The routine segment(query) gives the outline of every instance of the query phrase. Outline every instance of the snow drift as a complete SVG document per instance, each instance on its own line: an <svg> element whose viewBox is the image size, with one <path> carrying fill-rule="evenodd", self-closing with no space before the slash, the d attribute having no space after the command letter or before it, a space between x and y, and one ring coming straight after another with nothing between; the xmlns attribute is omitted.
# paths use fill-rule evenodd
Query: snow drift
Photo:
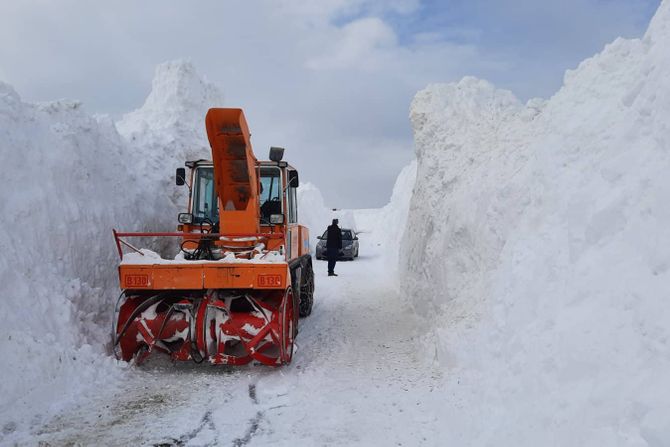
<svg viewBox="0 0 670 447"><path fill-rule="evenodd" d="M446 383L450 397L442 415L445 440L458 445L609 445L658 446L670 444L670 307L667 301L670 282L670 131L670 57L670 2L664 0L643 39L618 40L565 76L565 86L548 101L534 100L523 106L509 92L498 90L486 82L467 78L456 84L430 86L415 96L410 115L415 134L418 173L403 245L402 268L406 293L413 296L417 311L431 320L439 342L434 357L448 369Z"/></svg>

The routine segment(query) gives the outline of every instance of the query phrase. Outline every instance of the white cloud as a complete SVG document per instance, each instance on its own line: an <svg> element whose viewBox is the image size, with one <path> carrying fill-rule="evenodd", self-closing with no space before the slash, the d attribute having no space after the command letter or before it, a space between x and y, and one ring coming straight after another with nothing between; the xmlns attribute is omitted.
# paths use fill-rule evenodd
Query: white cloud
<svg viewBox="0 0 670 447"><path fill-rule="evenodd" d="M0 2L0 75L30 101L69 97L82 100L90 110L119 114L140 106L148 93L155 65L167 60L183 58L191 60L201 72L219 85L227 96L227 105L244 107L248 116L257 153L263 158L269 145L286 145L288 158L302 170L302 179L315 181L323 190L327 201L337 202L337 206L378 206L388 199L396 173L413 155L410 129L407 119L409 103L414 93L430 82L454 80L468 73L483 76L525 93L556 84L546 73L561 76L560 70L546 68L544 61L537 62L537 71L520 63L525 56L483 45L478 24L466 23L426 29L415 23L426 19L420 0L321 0L313 3L300 0L252 0L244 2L209 0L190 2L160 0L99 2L27 0ZM530 0L505 1L502 7L492 0L475 0L463 3L475 8L488 5L500 17L512 4L527 5ZM573 15L579 9L577 0L569 0Z"/></svg>
<svg viewBox="0 0 670 447"><path fill-rule="evenodd" d="M306 62L307 67L315 70L328 69L349 69L354 70L379 68L381 63L379 59L383 57L385 52L392 49L398 43L395 34L392 28L378 18L367 18L354 21L337 30L330 46L325 50L325 54L316 57Z"/></svg>

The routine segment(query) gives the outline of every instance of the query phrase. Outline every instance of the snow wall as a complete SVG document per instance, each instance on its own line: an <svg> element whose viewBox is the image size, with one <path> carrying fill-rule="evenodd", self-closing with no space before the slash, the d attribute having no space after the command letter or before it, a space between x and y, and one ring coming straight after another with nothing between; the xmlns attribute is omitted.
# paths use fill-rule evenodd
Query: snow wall
<svg viewBox="0 0 670 447"><path fill-rule="evenodd" d="M396 180L389 203L380 209L369 209L353 210L349 212L351 216L344 216L354 221L352 225L359 233L360 243L365 245L365 250L361 251L361 256L379 256L382 260L380 267L387 272L397 272L399 265L399 255L402 238L405 230L413 188L416 180L417 168L416 159L402 169Z"/></svg>
<svg viewBox="0 0 670 447"><path fill-rule="evenodd" d="M534 100L523 106L510 92L498 90L487 82L469 78L450 85L431 85L416 95L410 112L415 138L418 172L400 260L406 294L414 296L415 309L433 324L425 345L438 347L431 354L445 369L446 389L450 396L440 416L446 428L444 442L456 445L503 445L662 446L670 443L670 182L670 1L664 0L643 39L619 39L566 75L564 86L548 101Z"/></svg>
<svg viewBox="0 0 670 447"><path fill-rule="evenodd" d="M113 122L104 118L96 119L86 114L78 102L62 101L45 104L26 104L8 84L0 84L0 150L5 179L0 206L2 225L0 236L0 317L2 321L0 341L3 379L0 383L0 419L4 433L11 433L21 421L27 407L46 412L58 410L53 405L64 405L72 394L85 389L85 383L108 377L113 380L115 373L114 363L103 355L111 328L110 310L117 290L114 265L117 257L111 235L113 226L137 230L140 220L154 220L155 200L144 204L127 191L140 191L144 186L141 178L133 169L128 148L116 131Z"/></svg>
<svg viewBox="0 0 670 447"><path fill-rule="evenodd" d="M307 182L301 182L297 192L299 220L300 224L305 226L309 229L310 235L310 250L314 255L316 248L316 244L318 243L317 236L321 235L325 229L332 222L332 211L325 207L323 196L320 191L314 184Z"/></svg>
<svg viewBox="0 0 670 447"><path fill-rule="evenodd" d="M51 416L84 394L92 392L96 383L123 379L125 364L117 362L110 356L109 347L113 309L119 292L117 274L118 257L111 233L112 228L128 231L174 231L176 224L176 215L186 204L186 188L174 186L174 171L188 159L211 158L203 120L208 108L223 105L223 96L217 87L199 77L191 64L177 61L157 66L151 92L142 108L126 115L116 124L109 117L88 115L79 102L64 101L42 104L26 104L9 85L0 82L0 155L4 169L4 187L1 194L0 267L0 353L3 365L0 386L0 443L11 440L12 434ZM301 216L307 221L319 222L326 213L318 188L307 185L301 187Z"/></svg>

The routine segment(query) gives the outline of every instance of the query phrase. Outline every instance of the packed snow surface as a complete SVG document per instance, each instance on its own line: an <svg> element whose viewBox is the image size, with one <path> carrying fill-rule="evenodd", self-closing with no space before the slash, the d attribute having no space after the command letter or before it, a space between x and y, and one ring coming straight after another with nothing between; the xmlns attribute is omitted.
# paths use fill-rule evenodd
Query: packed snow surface
<svg viewBox="0 0 670 447"><path fill-rule="evenodd" d="M432 85L415 95L410 114L415 136L418 171L401 257L405 295L413 296L414 309L428 320L426 340L439 340L433 356L444 369L449 396L440 415L445 428L440 440L446 445L670 446L670 324L670 180L670 2L664 0L644 38L632 40L619 39L566 75L564 87L548 101L534 100L523 106L510 92L498 90L485 81L469 78L450 85Z"/></svg>

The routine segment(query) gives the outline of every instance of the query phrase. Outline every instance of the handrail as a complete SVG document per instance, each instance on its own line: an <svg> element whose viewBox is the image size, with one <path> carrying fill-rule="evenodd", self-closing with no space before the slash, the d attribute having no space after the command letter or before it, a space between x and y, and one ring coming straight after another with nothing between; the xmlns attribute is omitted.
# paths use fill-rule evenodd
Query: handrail
<svg viewBox="0 0 670 447"><path fill-rule="evenodd" d="M137 251L137 249L120 238L126 237L182 237L186 238L197 239L205 237L210 238L243 238L254 237L260 239L284 239L284 233L239 233L235 234L211 233L168 232L118 232L114 229L112 229L115 241L120 258L123 260L123 251L121 245L126 245Z"/></svg>

